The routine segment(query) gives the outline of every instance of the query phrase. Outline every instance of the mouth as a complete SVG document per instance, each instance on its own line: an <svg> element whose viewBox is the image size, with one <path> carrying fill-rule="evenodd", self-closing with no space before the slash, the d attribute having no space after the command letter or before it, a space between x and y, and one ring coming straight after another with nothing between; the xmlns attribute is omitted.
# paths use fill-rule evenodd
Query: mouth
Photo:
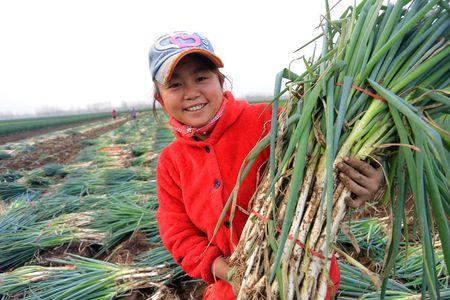
<svg viewBox="0 0 450 300"><path fill-rule="evenodd" d="M206 106L208 104L206 103L201 103L203 104L199 104L185 108L183 109L186 111L190 112L194 112L200 110Z"/></svg>

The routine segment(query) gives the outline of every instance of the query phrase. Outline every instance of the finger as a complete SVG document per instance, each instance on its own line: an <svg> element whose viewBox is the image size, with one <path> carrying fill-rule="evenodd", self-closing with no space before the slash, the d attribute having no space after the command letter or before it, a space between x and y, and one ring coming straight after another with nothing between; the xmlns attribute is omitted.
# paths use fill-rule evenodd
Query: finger
<svg viewBox="0 0 450 300"><path fill-rule="evenodd" d="M376 176L377 172L375 168L374 168L369 164L357 158L353 157L347 157L349 158L344 158L344 161L355 169L357 170L364 175L368 177L371 177Z"/></svg>
<svg viewBox="0 0 450 300"><path fill-rule="evenodd" d="M380 189L384 181L384 174L383 169L384 168L380 167L376 169L375 170L376 173L372 176L371 177L367 177L367 181L362 182L359 184L363 186L367 189L373 193L371 194L373 194Z"/></svg>
<svg viewBox="0 0 450 300"><path fill-rule="evenodd" d="M378 168L382 166L383 157L378 155L373 154L368 156L369 159L370 157L370 163L373 167Z"/></svg>
<svg viewBox="0 0 450 300"><path fill-rule="evenodd" d="M352 179L354 181L363 186L367 186L368 182L368 178L359 172L349 165L343 162L337 165L339 169Z"/></svg>
<svg viewBox="0 0 450 300"><path fill-rule="evenodd" d="M379 174L379 179L380 177L379 183L379 187L380 187L385 183L386 179L385 177L386 175L383 170L383 167L379 167L377 170L377 171Z"/></svg>
<svg viewBox="0 0 450 300"><path fill-rule="evenodd" d="M359 208L365 203L364 199L359 198L355 199L350 198L352 197L347 196L346 198L345 196L345 202L347 206L354 208Z"/></svg>
<svg viewBox="0 0 450 300"><path fill-rule="evenodd" d="M359 197L364 197L370 194L370 191L363 187L358 184L349 177L343 173L341 173L340 172L339 177L343 183L348 189L350 191L355 194Z"/></svg>
<svg viewBox="0 0 450 300"><path fill-rule="evenodd" d="M375 176L371 178L376 186L376 190L378 190L383 184L385 180L385 174L382 167L381 167L374 169L376 170L376 174Z"/></svg>

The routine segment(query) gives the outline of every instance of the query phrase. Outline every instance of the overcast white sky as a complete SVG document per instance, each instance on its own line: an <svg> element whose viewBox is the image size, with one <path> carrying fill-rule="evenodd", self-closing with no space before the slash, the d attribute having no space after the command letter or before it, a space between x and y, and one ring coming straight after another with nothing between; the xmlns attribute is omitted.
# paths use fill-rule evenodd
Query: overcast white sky
<svg viewBox="0 0 450 300"><path fill-rule="evenodd" d="M253 1L237 0L221 1L203 0L199 1L179 0L142 1L86 0L71 1L57 0L0 0L0 112L30 113L43 107L71 108L84 107L92 103L105 102L118 107L123 101L132 103L152 100L152 84L148 64L148 50L156 38L165 33L176 30L198 31L208 37L225 64L224 73L233 80L233 92L238 98L250 94L272 94L275 74L288 65L291 60L300 55L291 53L319 32L313 29L319 24L320 16L324 11L324 1L303 0Z"/></svg>

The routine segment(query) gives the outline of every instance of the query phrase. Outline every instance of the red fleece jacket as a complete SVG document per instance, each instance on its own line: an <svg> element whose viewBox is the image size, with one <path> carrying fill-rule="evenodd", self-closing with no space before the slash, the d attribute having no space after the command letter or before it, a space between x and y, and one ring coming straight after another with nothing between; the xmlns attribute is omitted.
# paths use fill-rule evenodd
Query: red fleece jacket
<svg viewBox="0 0 450 300"><path fill-rule="evenodd" d="M166 147L159 156L157 171L157 188L159 207L156 215L163 244L186 273L195 278L201 278L208 283L216 282L207 292L204 298L215 299L235 299L231 286L226 282L215 279L211 271L212 262L219 256L231 256L238 241L248 216L237 209L232 226L226 217L216 236L212 239L214 229L224 206L237 180L237 176L244 159L260 138L264 136L270 129L271 109L265 109L266 104L251 105L243 101L236 101L229 91L223 94L228 100L224 113L206 140L202 141L186 137L175 131L176 140ZM250 199L256 190L259 168L264 165L269 153L267 149L258 157L239 190L237 200L238 205L247 210ZM212 245L207 247L210 240Z"/></svg>

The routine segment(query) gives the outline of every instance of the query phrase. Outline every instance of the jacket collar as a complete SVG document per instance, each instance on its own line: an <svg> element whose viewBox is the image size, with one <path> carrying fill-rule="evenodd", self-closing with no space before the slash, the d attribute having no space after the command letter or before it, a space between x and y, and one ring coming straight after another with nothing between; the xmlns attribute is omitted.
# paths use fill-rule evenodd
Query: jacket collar
<svg viewBox="0 0 450 300"><path fill-rule="evenodd" d="M236 101L234 97L231 92L227 91L223 93L224 101L226 100L223 115L219 118L211 132L209 137L204 140L197 140L193 137L186 136L176 130L172 128L175 137L179 142L184 143L189 145L201 147L206 145L215 144L220 138L223 134L238 118L244 109L247 102L240 101Z"/></svg>

